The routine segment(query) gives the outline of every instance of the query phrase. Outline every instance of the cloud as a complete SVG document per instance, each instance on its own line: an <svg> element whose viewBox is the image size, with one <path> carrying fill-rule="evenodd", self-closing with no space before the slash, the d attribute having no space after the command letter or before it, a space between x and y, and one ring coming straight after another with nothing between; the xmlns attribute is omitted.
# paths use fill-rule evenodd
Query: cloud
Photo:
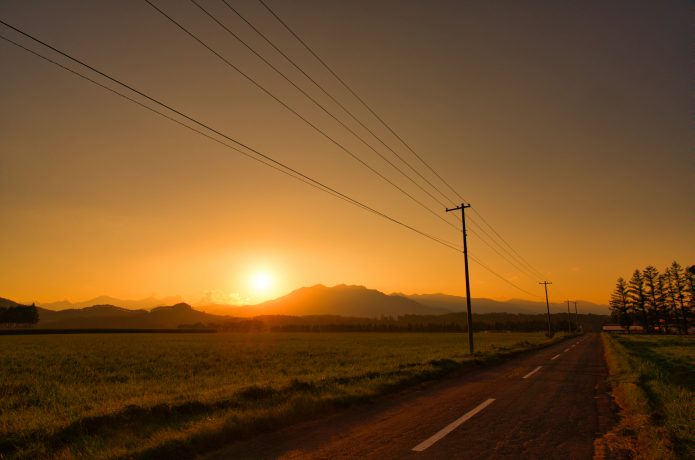
<svg viewBox="0 0 695 460"><path fill-rule="evenodd" d="M241 294L234 292L228 292L217 289L204 291L203 296L198 304L214 304L237 305L249 304L251 299L247 297L243 297Z"/></svg>

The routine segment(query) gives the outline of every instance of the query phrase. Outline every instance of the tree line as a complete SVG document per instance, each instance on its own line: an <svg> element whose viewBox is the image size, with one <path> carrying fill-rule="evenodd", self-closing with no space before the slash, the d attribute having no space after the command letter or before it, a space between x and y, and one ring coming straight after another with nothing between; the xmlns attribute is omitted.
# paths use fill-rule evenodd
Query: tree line
<svg viewBox="0 0 695 460"><path fill-rule="evenodd" d="M364 318L344 317L329 315L301 316L269 315L256 317L252 319L239 319L216 323L185 324L178 327L189 329L212 329L222 332L467 332L468 328L466 313L450 313L442 315L405 315L397 317ZM531 332L547 330L547 319L545 314L535 314L492 313L478 314L473 313L474 331L494 331ZM579 315L578 319L572 314L572 329L577 331L577 320L584 331L599 331L606 320L608 316L587 314ZM556 313L551 315L551 327L553 331L565 331L569 329L567 313Z"/></svg>
<svg viewBox="0 0 695 460"><path fill-rule="evenodd" d="M3 326L10 327L31 325L38 323L39 319L38 312L34 304L27 306L18 304L5 307L0 307L0 325Z"/></svg>
<svg viewBox="0 0 695 460"><path fill-rule="evenodd" d="M692 315L695 308L695 266L684 269L676 260L661 273L656 267L650 265L642 270L636 269L628 281L621 277L617 279L616 286L610 297L609 303L612 320L616 322L629 332L631 326L642 326L647 333L678 333L687 334Z"/></svg>

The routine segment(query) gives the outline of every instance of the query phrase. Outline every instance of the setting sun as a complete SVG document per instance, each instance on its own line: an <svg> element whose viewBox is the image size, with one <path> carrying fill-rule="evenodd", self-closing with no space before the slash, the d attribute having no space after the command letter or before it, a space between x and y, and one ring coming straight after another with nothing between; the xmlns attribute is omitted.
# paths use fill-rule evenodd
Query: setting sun
<svg viewBox="0 0 695 460"><path fill-rule="evenodd" d="M269 272L265 271L260 271L254 273L251 277L251 285L253 290L261 294L267 294L271 289L273 285L273 277Z"/></svg>

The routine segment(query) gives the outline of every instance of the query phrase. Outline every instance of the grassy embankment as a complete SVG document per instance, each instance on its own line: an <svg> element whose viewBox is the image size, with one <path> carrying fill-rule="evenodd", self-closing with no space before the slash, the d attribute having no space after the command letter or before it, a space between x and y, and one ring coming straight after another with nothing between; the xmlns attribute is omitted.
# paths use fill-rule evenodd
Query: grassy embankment
<svg viewBox="0 0 695 460"><path fill-rule="evenodd" d="M221 334L201 335L183 334L0 336L0 458L100 458L129 457L152 458L181 457L208 450L236 438L315 415L461 369L463 363L482 363L516 351L541 346L549 341L540 333L482 333L476 335L477 354L473 357L467 356L465 334L354 334Z"/></svg>
<svg viewBox="0 0 695 460"><path fill-rule="evenodd" d="M611 336L603 334L613 396L620 409L620 420L616 427L599 442L609 458L672 459L695 459L695 337L639 335L625 336Z"/></svg>

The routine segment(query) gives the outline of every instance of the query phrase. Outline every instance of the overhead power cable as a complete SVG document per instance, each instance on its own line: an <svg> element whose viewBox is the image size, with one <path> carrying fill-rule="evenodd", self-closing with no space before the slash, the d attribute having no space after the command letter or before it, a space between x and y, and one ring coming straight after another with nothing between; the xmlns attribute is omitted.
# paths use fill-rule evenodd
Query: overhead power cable
<svg viewBox="0 0 695 460"><path fill-rule="evenodd" d="M189 0L214 22L261 60L295 88L320 109L368 148L431 198L442 206L447 206L440 199L436 197L387 158L373 146L346 124L338 118L323 105L263 56L255 49L229 28L196 0Z"/></svg>
<svg viewBox="0 0 695 460"><path fill-rule="evenodd" d="M194 123L199 126L224 138L254 153L258 158L220 140L209 134L172 117L116 90L105 85L20 44L2 35L0 38L34 55L106 90L194 132L246 156L315 188L381 217L439 244L461 253L461 248L442 239L429 234L373 208L317 180L312 178L285 164L242 143L214 128L182 112L111 76L82 61L23 31L0 19L1 24L55 52L72 61L150 101ZM477 263L491 273L522 292L536 296L503 277L479 260L471 257Z"/></svg>
<svg viewBox="0 0 695 460"><path fill-rule="evenodd" d="M26 37L117 84L178 115L252 152L265 160L275 165L274 169L284 172L292 177L301 178L313 184L318 188L336 195L353 204L436 242L457 251L461 251L457 246L442 239L429 234L373 208L287 165L247 145L196 119L117 79L31 35L0 19L0 23ZM0 35L2 39L62 68L149 110L181 125L249 157L254 158L253 156L225 143L218 140L213 137L187 125L123 94L60 64L55 61L25 47L6 37ZM271 166L263 161L259 161L264 164Z"/></svg>
<svg viewBox="0 0 695 460"><path fill-rule="evenodd" d="M287 24L268 6L264 0L258 0L285 28L291 34L303 45L305 49L317 59L328 72L336 78L341 84L344 87L385 127L414 155L445 185L460 199L464 201L460 194L442 177L399 135L347 84L317 53L296 34L292 28Z"/></svg>
<svg viewBox="0 0 695 460"><path fill-rule="evenodd" d="M481 242L482 242L517 270L526 276L535 281L538 277L536 275L529 272L529 270L519 265L512 260L507 257L498 250L490 243L486 240L478 233L474 230L469 228L468 231L473 234L477 236Z"/></svg>
<svg viewBox="0 0 695 460"><path fill-rule="evenodd" d="M498 233L492 225L488 223L480 213L476 209L472 209L476 214L495 234L500 240L504 242L507 247L516 254L521 261L535 273L542 278L545 276L524 258Z"/></svg>
<svg viewBox="0 0 695 460"><path fill-rule="evenodd" d="M380 178L388 183L421 207L440 220L453 228L458 229L458 227L409 193L370 165L349 149L328 134L267 89L207 44L196 35L149 0L143 0L155 10L209 51L231 68L236 71L250 82L288 110L332 143L371 171Z"/></svg>
<svg viewBox="0 0 695 460"><path fill-rule="evenodd" d="M416 169L396 151L390 146L377 134L358 118L342 103L312 77L294 60L284 52L266 35L255 26L244 16L226 0L221 0L224 4L253 30L267 43L282 56L296 69L337 105L364 129L368 132L413 172L428 184L434 190L441 196L451 204L453 201L428 179ZM444 205L440 201L439 204Z"/></svg>
<svg viewBox="0 0 695 460"><path fill-rule="evenodd" d="M541 297L528 291L520 287L493 270L478 259L473 256L469 253L469 257L478 264L497 277L506 283L527 294L537 298Z"/></svg>
<svg viewBox="0 0 695 460"><path fill-rule="evenodd" d="M420 155L380 116L376 113L366 101L360 96L294 31L264 0L258 0L265 9L297 40L328 72L363 106L395 137L452 192L463 202L469 202L458 192ZM540 275L544 276L529 263L505 240L501 236L482 216L475 208L473 210L497 236L501 240L516 254L511 254L507 248L496 242L494 238L490 237L502 250L508 253L513 258L519 258L521 263Z"/></svg>
<svg viewBox="0 0 695 460"><path fill-rule="evenodd" d="M415 172L440 194L446 199L451 200L443 192L429 181L363 123L347 108L306 72L291 58L277 46L264 34L249 21L226 0L221 1L238 17L243 21L301 73L353 119L377 139L384 146ZM295 83L246 42L214 16L211 12L200 5L197 0L190 0L204 13L238 41L279 74L303 94L328 114L352 134L359 138L362 142L415 184L432 198L436 200L441 206L445 204L434 197L401 170L386 159L369 144L338 119ZM538 275L530 273L528 269L508 257L471 229L472 233L478 235L481 241L516 269L525 275L535 279ZM500 245L485 229L478 225L471 218L471 224L475 226L504 252L509 252L505 247Z"/></svg>

